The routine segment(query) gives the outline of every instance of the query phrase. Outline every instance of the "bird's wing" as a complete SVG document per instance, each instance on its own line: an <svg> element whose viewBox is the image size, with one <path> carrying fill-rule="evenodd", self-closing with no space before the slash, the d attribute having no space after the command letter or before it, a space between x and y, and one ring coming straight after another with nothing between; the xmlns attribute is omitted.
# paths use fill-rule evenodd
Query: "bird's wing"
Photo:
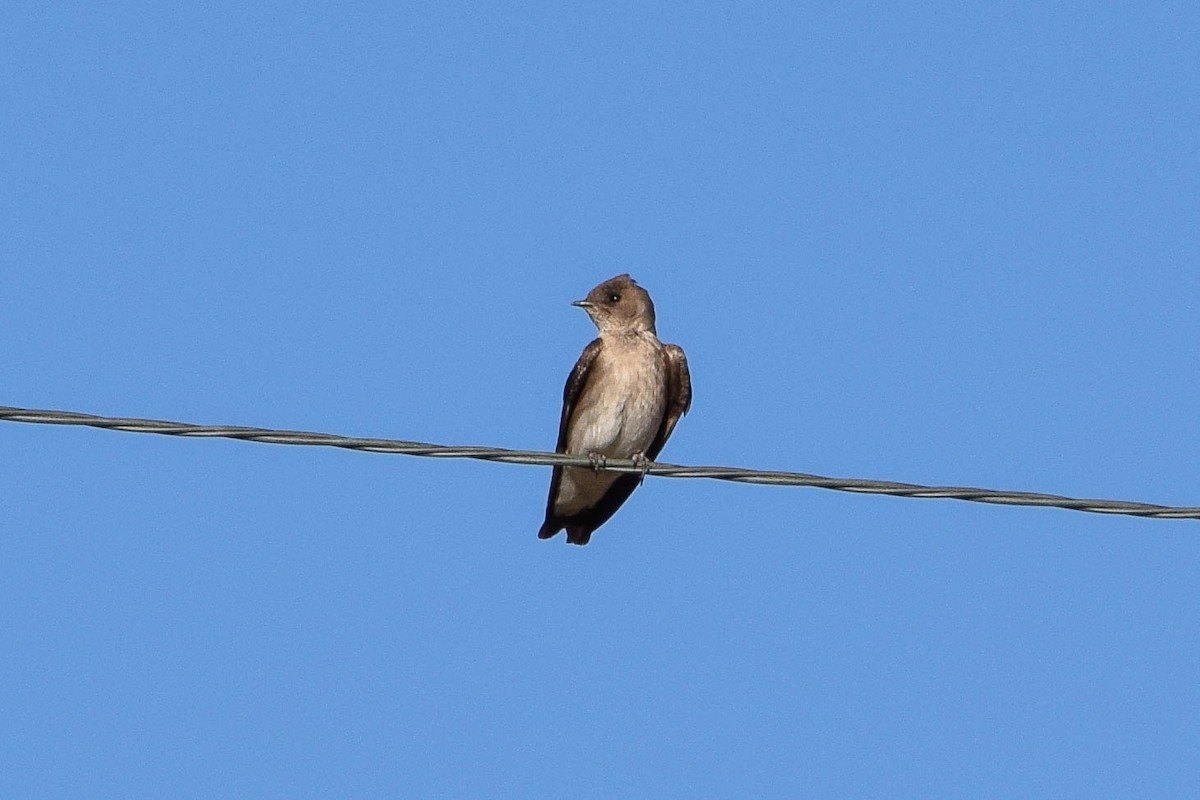
<svg viewBox="0 0 1200 800"><path fill-rule="evenodd" d="M598 337L586 347L572 370L564 387L563 402L556 452L565 453L567 448L569 423L578 400L582 395L592 372L592 367L602 348L602 340ZM553 466L548 496L545 522L539 531L539 537L544 539L553 536L564 527L565 522L554 514L554 503L558 493L562 475L562 466Z"/></svg>
<svg viewBox="0 0 1200 800"><path fill-rule="evenodd" d="M656 459L670 436L679 420L690 408L692 397L690 374L684 352L678 345L665 344L663 350L667 366L667 401L663 420L655 437L645 454L650 460Z"/></svg>
<svg viewBox="0 0 1200 800"><path fill-rule="evenodd" d="M572 370L564 387L563 402L556 452L566 453L568 428L576 403L583 393L591 373L591 369L603 346L602 339L596 338L584 350Z"/></svg>

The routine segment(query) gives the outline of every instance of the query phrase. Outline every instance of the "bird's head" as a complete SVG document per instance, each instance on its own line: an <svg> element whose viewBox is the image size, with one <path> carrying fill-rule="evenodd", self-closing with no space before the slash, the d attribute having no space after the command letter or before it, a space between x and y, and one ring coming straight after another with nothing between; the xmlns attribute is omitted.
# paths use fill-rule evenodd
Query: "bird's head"
<svg viewBox="0 0 1200 800"><path fill-rule="evenodd" d="M655 310L649 294L626 273L602 283L590 291L584 300L576 301L572 304L585 310L601 333L610 332L655 332Z"/></svg>

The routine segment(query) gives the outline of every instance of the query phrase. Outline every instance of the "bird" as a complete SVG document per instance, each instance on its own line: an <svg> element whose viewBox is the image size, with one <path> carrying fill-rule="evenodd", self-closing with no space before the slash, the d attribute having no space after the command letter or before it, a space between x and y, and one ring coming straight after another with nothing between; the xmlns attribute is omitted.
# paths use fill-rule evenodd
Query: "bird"
<svg viewBox="0 0 1200 800"><path fill-rule="evenodd" d="M587 312L600 335L586 346L569 376L564 389L556 452L587 456L597 468L606 458L629 459L646 466L657 457L682 416L689 411L693 394L686 356L679 346L658 341L654 305L647 291L625 273L600 283L582 300L571 303ZM642 482L644 474L603 471L594 467L553 467L545 518L537 536L549 540L565 528L568 544L587 545L594 531L608 521Z"/></svg>

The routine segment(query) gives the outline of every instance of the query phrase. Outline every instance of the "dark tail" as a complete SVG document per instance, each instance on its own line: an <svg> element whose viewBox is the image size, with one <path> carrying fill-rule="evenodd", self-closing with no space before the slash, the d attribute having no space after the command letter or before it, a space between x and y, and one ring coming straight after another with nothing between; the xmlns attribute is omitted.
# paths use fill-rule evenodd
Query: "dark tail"
<svg viewBox="0 0 1200 800"><path fill-rule="evenodd" d="M567 526L567 539L568 543L578 545L588 545L593 531L589 528L583 527Z"/></svg>
<svg viewBox="0 0 1200 800"><path fill-rule="evenodd" d="M547 519L538 532L539 539L548 539L554 537L566 527L567 533L567 540L569 544L585 545L589 542L593 531L586 527L572 525L561 519L552 516Z"/></svg>

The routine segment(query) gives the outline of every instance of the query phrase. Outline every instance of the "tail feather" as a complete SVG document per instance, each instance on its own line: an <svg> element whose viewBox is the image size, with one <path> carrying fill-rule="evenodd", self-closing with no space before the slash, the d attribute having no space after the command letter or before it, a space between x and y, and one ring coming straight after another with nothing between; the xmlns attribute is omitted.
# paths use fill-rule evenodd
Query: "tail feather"
<svg viewBox="0 0 1200 800"><path fill-rule="evenodd" d="M574 525L562 519L550 516L543 524L539 530L538 535L539 539L548 539L552 538L565 528L567 532L567 540L569 544L586 545L590 540L593 530L585 525Z"/></svg>
<svg viewBox="0 0 1200 800"><path fill-rule="evenodd" d="M607 491L593 506L564 517L554 513L552 506L548 507L546 519L538 533L539 538L546 539L553 537L564 528L567 530L567 541L572 544L585 545L590 541L592 533L610 519L638 486L643 476L636 474L621 474Z"/></svg>
<svg viewBox="0 0 1200 800"><path fill-rule="evenodd" d="M577 526L567 526L567 539L568 543L582 546L588 544L593 531L587 527Z"/></svg>

